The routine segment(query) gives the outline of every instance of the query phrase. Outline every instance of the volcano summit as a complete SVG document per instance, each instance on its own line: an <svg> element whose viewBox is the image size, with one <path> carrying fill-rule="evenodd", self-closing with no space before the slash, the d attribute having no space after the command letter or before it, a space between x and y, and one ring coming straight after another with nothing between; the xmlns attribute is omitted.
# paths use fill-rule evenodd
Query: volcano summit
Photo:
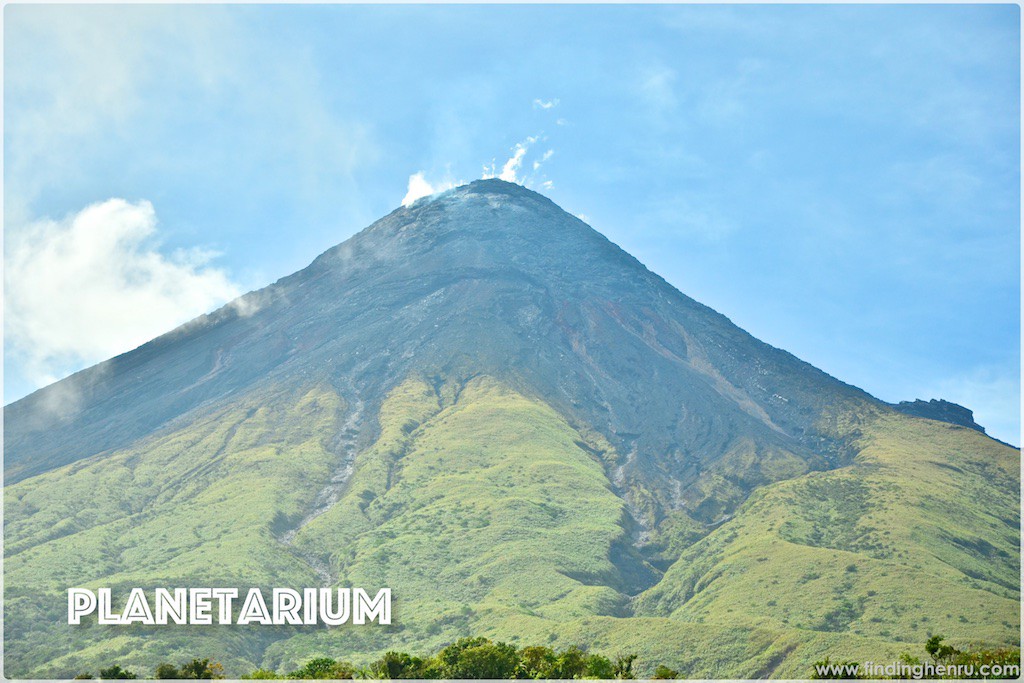
<svg viewBox="0 0 1024 683"><path fill-rule="evenodd" d="M682 294L604 237L539 194L500 180L482 180L398 209L290 276L126 353L36 392L5 408L6 675L62 676L112 661L144 668L189 653L219 659L228 671L249 667L292 668L316 655L363 661L389 650L428 651L464 635L483 635L516 643L578 644L638 654L641 674L661 662L691 677L804 677L813 661L827 656L887 662L939 632L951 640L1004 645L1019 640L1019 452L967 426L907 414L751 336L721 315ZM190 586L389 586L393 597L392 625L377 628L245 627L76 627L65 624L68 587L159 587Z"/></svg>

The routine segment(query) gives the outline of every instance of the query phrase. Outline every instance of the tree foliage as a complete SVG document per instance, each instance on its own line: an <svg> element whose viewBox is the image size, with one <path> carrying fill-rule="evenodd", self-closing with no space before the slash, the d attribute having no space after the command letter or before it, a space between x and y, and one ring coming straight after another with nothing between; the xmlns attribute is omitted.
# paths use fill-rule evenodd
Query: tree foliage
<svg viewBox="0 0 1024 683"><path fill-rule="evenodd" d="M99 671L99 679L136 679L137 675L134 673L121 668L119 665L114 665L110 667Z"/></svg>
<svg viewBox="0 0 1024 683"><path fill-rule="evenodd" d="M309 660L301 667L284 675L262 667L240 677L249 680L301 679L310 680L360 679L634 679L633 666L638 656L632 653L614 659L573 646L557 651L547 646L528 646L518 648L510 644L481 637L469 637L457 640L432 656L425 658L391 650L364 668L327 657L320 657ZM178 666L165 662L156 667L153 679L208 679L225 678L220 663L198 658ZM101 671L101 678L135 678L135 675L116 666ZM664 674L661 678L674 678L679 675L676 671L661 666L656 670Z"/></svg>

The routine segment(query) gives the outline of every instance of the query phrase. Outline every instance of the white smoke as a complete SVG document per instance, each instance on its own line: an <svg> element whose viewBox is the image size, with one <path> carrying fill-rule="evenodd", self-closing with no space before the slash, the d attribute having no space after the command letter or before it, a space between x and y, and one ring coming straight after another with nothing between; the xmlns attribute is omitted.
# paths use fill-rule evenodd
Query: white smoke
<svg viewBox="0 0 1024 683"><path fill-rule="evenodd" d="M514 146L508 159L503 163L499 172L495 163L485 166L482 175L483 179L496 178L509 182L517 183L529 187L535 185L547 188L551 187L551 181L544 181L538 172L544 163L548 161L554 154L554 150L549 149L531 164L532 172L528 173L522 172L524 162L533 146L546 138L541 135L528 137Z"/></svg>
<svg viewBox="0 0 1024 683"><path fill-rule="evenodd" d="M420 171L410 176L408 182L407 192L402 201L402 206L409 206L417 200L421 198L431 196L452 188L462 183L447 179L433 183L427 180L423 171Z"/></svg>

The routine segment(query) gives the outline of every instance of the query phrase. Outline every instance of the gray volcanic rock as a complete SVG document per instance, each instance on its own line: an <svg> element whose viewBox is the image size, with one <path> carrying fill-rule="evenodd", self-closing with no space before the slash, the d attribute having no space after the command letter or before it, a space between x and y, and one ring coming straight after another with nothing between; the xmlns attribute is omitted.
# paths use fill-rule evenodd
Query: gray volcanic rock
<svg viewBox="0 0 1024 683"><path fill-rule="evenodd" d="M784 352L755 339L721 315L685 296L600 234L541 195L501 180L482 180L400 208L314 260L311 266L135 349L43 389L5 408L6 483L125 446L143 436L188 420L255 386L321 379L330 382L344 397L365 403L367 417L358 428L361 444L374 439L376 408L390 389L410 375L459 380L487 373L554 406L570 419L600 431L616 449L618 461L610 475L643 530L679 508L706 525L729 513L755 487L779 477L835 466L848 457L847 445L831 439L820 427L830 408L849 401L886 405Z"/></svg>
<svg viewBox="0 0 1024 683"><path fill-rule="evenodd" d="M932 399L928 401L918 399L912 402L908 401L902 401L892 406L897 410L906 414L940 421L967 427L985 433L985 428L974 421L973 411L963 406L941 399Z"/></svg>

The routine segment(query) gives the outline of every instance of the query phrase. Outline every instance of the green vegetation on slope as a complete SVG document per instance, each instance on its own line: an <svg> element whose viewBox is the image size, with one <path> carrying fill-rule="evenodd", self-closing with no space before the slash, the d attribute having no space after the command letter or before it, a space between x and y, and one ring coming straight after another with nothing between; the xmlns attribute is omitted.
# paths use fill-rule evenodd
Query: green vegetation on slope
<svg viewBox="0 0 1024 683"><path fill-rule="evenodd" d="M137 671L198 651L212 653L230 670L296 671L314 653L367 666L391 650L437 650L473 633L521 647L534 642L562 649L578 643L603 652L636 652L636 672L650 676L659 664L688 677L802 676L822 656L887 662L939 630L957 643L1011 644L1018 638L1019 453L971 430L867 408L822 423L839 438L856 435L859 454L849 466L826 472L780 471L724 522L707 528L684 515L669 515L644 549L663 577L633 550L625 504L611 488L608 472L618 457L600 437L575 429L554 410L485 376L464 383L410 379L395 389L380 408L377 442L359 454L337 501L312 518L320 494L343 463L330 446L345 422L345 402L324 386L299 394L266 392L120 452L98 456L7 488L7 674L64 676L115 661ZM392 626L294 627L69 627L64 624L66 587L237 586L315 586L325 572L336 586L391 587L394 601ZM654 586L631 598L639 575Z"/></svg>
<svg viewBox="0 0 1024 683"><path fill-rule="evenodd" d="M800 677L812 661L826 655L878 661L897 654L898 644L922 641L938 630L959 641L1011 646L1019 641L1019 453L969 429L885 412L860 420L859 455L849 467L810 474L763 488L754 493L734 518L686 550L662 581L637 599L636 613L708 625L747 624L781 633L800 631L799 646L777 672Z"/></svg>
<svg viewBox="0 0 1024 683"><path fill-rule="evenodd" d="M112 587L114 595L124 595L133 587L215 586L250 587L317 585L316 574L305 562L283 549L273 533L275 523L299 518L327 477L336 457L324 447L336 429L345 406L333 391L320 387L304 393L254 396L235 406L144 441L133 449L96 457L8 486L5 491L5 670L8 676L60 677L117 657L133 667L196 650L224 653L224 663L240 667L257 661L274 633L257 629L67 625L67 587Z"/></svg>
<svg viewBox="0 0 1024 683"><path fill-rule="evenodd" d="M360 457L346 493L336 506L300 530L295 545L313 552L322 548L336 549L330 563L345 585L391 586L394 597L393 620L403 628L386 641L382 633L355 626L300 636L270 648L271 663L294 665L310 651L334 651L342 641L352 651L370 656L393 643L438 647L483 625L517 624L520 618L544 623L595 614L618 615L626 608L626 597L612 587L623 583L617 568L609 559L614 543L625 542L623 502L612 492L601 463L578 444L583 438L548 406L520 395L487 378L477 378L457 392L413 380L400 386L382 408L380 441Z"/></svg>

